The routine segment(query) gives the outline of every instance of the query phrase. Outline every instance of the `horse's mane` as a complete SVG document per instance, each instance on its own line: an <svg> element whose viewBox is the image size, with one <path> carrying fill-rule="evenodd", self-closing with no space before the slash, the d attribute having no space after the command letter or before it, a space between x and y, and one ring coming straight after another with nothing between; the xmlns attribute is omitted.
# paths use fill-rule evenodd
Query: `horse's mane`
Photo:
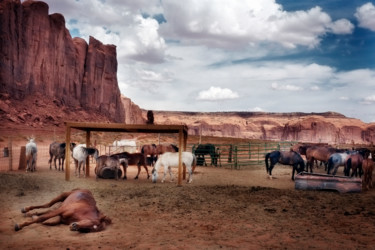
<svg viewBox="0 0 375 250"><path fill-rule="evenodd" d="M176 152L179 152L179 148L175 145L174 144L170 144L174 149Z"/></svg>
<svg viewBox="0 0 375 250"><path fill-rule="evenodd" d="M97 150L96 148L82 148L90 155L94 154L98 151Z"/></svg>

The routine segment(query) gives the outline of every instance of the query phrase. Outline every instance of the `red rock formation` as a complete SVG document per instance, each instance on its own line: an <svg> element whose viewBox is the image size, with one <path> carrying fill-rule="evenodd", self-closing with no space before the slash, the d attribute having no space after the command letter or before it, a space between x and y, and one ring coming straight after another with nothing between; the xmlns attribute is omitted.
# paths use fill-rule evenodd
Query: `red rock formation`
<svg viewBox="0 0 375 250"><path fill-rule="evenodd" d="M60 14L48 14L49 7L46 3L38 1L25 1L21 4L19 0L1 0L0 6L0 93L7 94L13 99L22 100L27 96L37 93L59 100L63 105L75 107L80 106L86 109L98 111L116 122L124 122L125 114L117 81L117 70L116 47L112 45L105 45L91 37L88 45L83 39L77 38L72 39L69 32L65 26L65 18Z"/></svg>
<svg viewBox="0 0 375 250"><path fill-rule="evenodd" d="M181 112L153 111L155 120L155 124L186 124L189 128L189 135L197 135L225 137L231 137L266 140L274 140L278 141L282 140L293 141L336 144L373 144L375 139L375 123L367 124L357 119L349 118L337 113L330 112L317 114L297 113L272 113L250 112L215 112L211 113L193 112ZM147 112L143 111L144 118Z"/></svg>

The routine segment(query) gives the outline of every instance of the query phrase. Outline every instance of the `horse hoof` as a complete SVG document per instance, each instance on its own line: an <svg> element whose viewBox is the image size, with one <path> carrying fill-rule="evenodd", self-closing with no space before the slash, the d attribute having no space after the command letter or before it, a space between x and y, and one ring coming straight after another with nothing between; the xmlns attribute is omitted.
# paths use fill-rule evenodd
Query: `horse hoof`
<svg viewBox="0 0 375 250"><path fill-rule="evenodd" d="M21 229L18 224L15 224L14 230L17 231L21 230Z"/></svg>
<svg viewBox="0 0 375 250"><path fill-rule="evenodd" d="M75 222L73 222L70 226L70 230L73 231L77 231L78 229L78 224Z"/></svg>
<svg viewBox="0 0 375 250"><path fill-rule="evenodd" d="M271 179L273 179L272 175L269 175L269 179L273 180Z"/></svg>
<svg viewBox="0 0 375 250"><path fill-rule="evenodd" d="M138 178L138 176L135 176L137 177L133 178L137 180Z"/></svg>
<svg viewBox="0 0 375 250"><path fill-rule="evenodd" d="M26 213L27 212L25 208L22 208L21 211L22 213Z"/></svg>

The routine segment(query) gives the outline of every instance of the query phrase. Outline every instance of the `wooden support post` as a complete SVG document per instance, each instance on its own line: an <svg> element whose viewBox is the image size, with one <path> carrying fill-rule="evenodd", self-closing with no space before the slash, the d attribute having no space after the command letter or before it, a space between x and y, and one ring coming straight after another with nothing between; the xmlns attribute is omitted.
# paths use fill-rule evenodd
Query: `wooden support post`
<svg viewBox="0 0 375 250"><path fill-rule="evenodd" d="M179 157L178 174L178 186L182 186L182 174L183 170L182 161L183 142L183 131L181 130L179 130Z"/></svg>
<svg viewBox="0 0 375 250"><path fill-rule="evenodd" d="M86 177L89 177L90 175L90 165L89 161L90 157L89 155L86 160L86 167L85 172L86 170ZM88 130L86 132L86 147L90 147L90 140L91 132L92 131Z"/></svg>
<svg viewBox="0 0 375 250"><path fill-rule="evenodd" d="M66 131L66 136L65 143L66 141L65 154L65 180L68 181L70 180L70 142L71 130L70 126L67 126Z"/></svg>
<svg viewBox="0 0 375 250"><path fill-rule="evenodd" d="M8 149L9 165L9 171L12 171L13 161L13 155L12 140L9 136Z"/></svg>

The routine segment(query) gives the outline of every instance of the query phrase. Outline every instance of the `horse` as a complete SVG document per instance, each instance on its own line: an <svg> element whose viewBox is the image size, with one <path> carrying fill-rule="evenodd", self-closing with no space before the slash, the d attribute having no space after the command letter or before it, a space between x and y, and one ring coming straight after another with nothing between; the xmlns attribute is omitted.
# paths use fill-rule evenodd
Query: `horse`
<svg viewBox="0 0 375 250"><path fill-rule="evenodd" d="M357 177L359 173L359 177L363 176L362 175L362 165L364 158L360 153L355 153L357 154L350 155L347 157L344 172L345 176L349 176L350 172L350 169L352 169L352 172L351 177L353 177L355 175Z"/></svg>
<svg viewBox="0 0 375 250"><path fill-rule="evenodd" d="M21 224L15 224L14 231L18 231L25 227L35 223L40 223L51 226L62 224L70 225L70 231L87 232L97 232L105 229L106 225L111 224L111 219L106 216L99 211L96 205L96 202L91 192L85 189L73 189L72 191L63 193L44 205L30 206L21 209L21 212L28 216L34 217L31 221L27 221ZM30 213L31 210L42 208L48 208L58 202L62 202L60 207L54 210L49 210L44 212Z"/></svg>
<svg viewBox="0 0 375 250"><path fill-rule="evenodd" d="M166 152L178 152L179 150L179 149L176 145L172 144L160 144L156 146L156 154L158 155L162 154Z"/></svg>
<svg viewBox="0 0 375 250"><path fill-rule="evenodd" d="M280 163L280 164L293 166L292 175L292 180L294 181L295 170L298 173L304 171L305 165L305 164L300 154L294 151L277 151L277 150L266 154L265 157L266 171L269 175L269 176L272 180L272 171L275 165L275 164Z"/></svg>
<svg viewBox="0 0 375 250"><path fill-rule="evenodd" d="M123 179L127 179L127 169L128 165L137 165L138 169L138 172L135 178L133 179L138 179L141 170L141 166L143 166L146 171L147 175L147 179L151 178L150 177L147 166L147 164L146 160L147 160L142 153L135 153L121 152L123 153L119 153L111 155L112 156L117 157L120 159L125 159L126 161L126 165L125 162L123 162L121 163L122 167L123 165L124 175Z"/></svg>
<svg viewBox="0 0 375 250"><path fill-rule="evenodd" d="M149 155L151 159L150 165L152 166L156 160L157 154L157 148L156 144L145 144L147 145L143 145L141 149L141 153L143 154L145 159L147 160L147 158ZM146 165L147 163L147 161L146 160Z"/></svg>
<svg viewBox="0 0 375 250"><path fill-rule="evenodd" d="M219 155L217 152L215 145L211 144L199 144L197 148L194 150L193 151L197 158L199 163L203 165L203 163L206 165L204 156L208 154L211 158L211 165L217 166L217 160L219 156Z"/></svg>
<svg viewBox="0 0 375 250"><path fill-rule="evenodd" d="M152 171L152 182L156 184L158 177L158 171L162 165L163 167L164 165L164 173L163 177L161 181L162 183L164 182L166 177L167 171L168 170L170 177L171 183L174 179L171 167L178 167L179 163L179 153L177 152L167 152L159 156L158 160L156 162ZM189 176L188 180L187 178L187 183L191 183L192 181L192 176L196 166L196 156L190 152L181 152L182 154L182 159L181 159L183 164L186 168L188 172Z"/></svg>
<svg viewBox="0 0 375 250"><path fill-rule="evenodd" d="M374 167L374 162L371 157L368 158L363 160L362 165L363 172L364 174L362 182L364 187L365 186L368 190L369 189L373 187L372 178L373 171Z"/></svg>
<svg viewBox="0 0 375 250"><path fill-rule="evenodd" d="M328 162L329 157L334 153L336 153L338 150L334 148L330 147L320 146L308 146L306 147L300 147L300 151L299 149L300 154L305 154L306 156L307 163L306 164L306 168L307 172L310 165L310 170L311 174L313 172L312 168L315 160L317 160L321 161L325 163Z"/></svg>
<svg viewBox="0 0 375 250"><path fill-rule="evenodd" d="M57 171L56 161L58 158L59 164L58 172L59 171L61 166L61 170L64 171L65 151L66 143L52 142L49 147L49 152L50 158L48 162L50 165L50 169L52 169L52 159L54 159L55 170L56 169ZM70 143L70 150L72 151L76 144L74 143Z"/></svg>
<svg viewBox="0 0 375 250"><path fill-rule="evenodd" d="M26 145L26 161L27 163L26 168L26 172L30 171L31 172L37 171L36 170L37 152L37 146L33 138L32 137Z"/></svg>
<svg viewBox="0 0 375 250"><path fill-rule="evenodd" d="M95 169L96 179L100 178L109 179L116 179L121 178L122 172L120 168L120 164L124 163L127 167L127 161L124 159L120 159L116 156L111 156L103 155L98 157L96 161L96 165Z"/></svg>
<svg viewBox="0 0 375 250"><path fill-rule="evenodd" d="M79 177L80 177L80 175L81 165L85 178L85 168L86 160L89 155L92 155L95 159L95 161L98 157L99 152L98 151L96 148L93 148L85 147L85 144L78 144L80 145L76 145L73 149L73 158L75 162L76 169L75 170L75 175Z"/></svg>
<svg viewBox="0 0 375 250"><path fill-rule="evenodd" d="M331 170L333 169L332 175L336 175L336 173L338 169L339 166L344 166L345 168L347 160L350 155L356 154L356 151L345 151L347 152L339 153L335 153L330 156L328 160L328 165L327 174L330 174ZM345 174L345 170L344 168L344 172Z"/></svg>

